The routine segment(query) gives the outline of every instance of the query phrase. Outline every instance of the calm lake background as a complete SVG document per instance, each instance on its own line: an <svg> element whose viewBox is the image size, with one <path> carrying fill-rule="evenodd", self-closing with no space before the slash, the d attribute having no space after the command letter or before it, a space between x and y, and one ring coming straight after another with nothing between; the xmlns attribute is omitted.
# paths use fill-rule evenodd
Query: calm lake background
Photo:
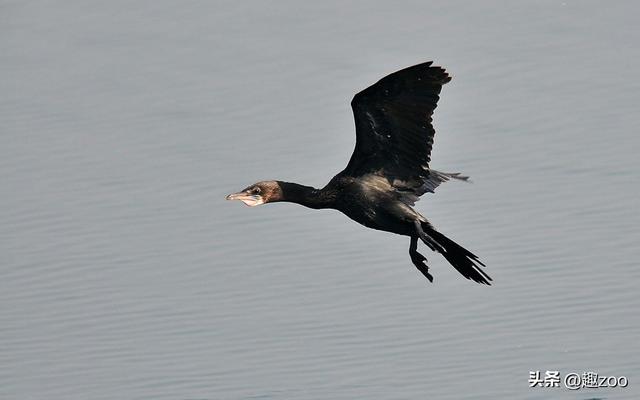
<svg viewBox="0 0 640 400"><path fill-rule="evenodd" d="M560 1L414 2L195 2L0 1L0 399L640 399L639 241L640 7L637 2ZM481 256L496 284L488 288L463 279L442 257L423 248L436 279L428 283L409 261L407 238L366 229L334 211L316 211L285 203L251 209L223 197L263 178L295 181L320 187L345 166L356 141L349 102L354 94L390 72L428 59L447 68L455 79L445 87L435 117L436 134L432 167L469 174L475 183L447 183L416 205L438 229ZM630 387L609 389L528 388L529 370L626 375Z"/></svg>

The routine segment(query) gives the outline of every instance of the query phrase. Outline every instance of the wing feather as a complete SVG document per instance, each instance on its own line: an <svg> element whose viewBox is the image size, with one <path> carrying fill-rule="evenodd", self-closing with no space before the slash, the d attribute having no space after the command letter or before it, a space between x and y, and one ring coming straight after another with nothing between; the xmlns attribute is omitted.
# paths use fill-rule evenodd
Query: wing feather
<svg viewBox="0 0 640 400"><path fill-rule="evenodd" d="M351 103L354 114L356 129L356 145L350 161L342 174L357 177L367 174L374 174L385 177L400 194L405 196L406 201L412 203L421 195L428 191L433 191L438 184L449 178L449 174L436 173L429 170L430 156L435 132L432 125L432 116L437 104L442 86L452 79L442 67L432 66L432 62L426 62L392 73L355 95Z"/></svg>

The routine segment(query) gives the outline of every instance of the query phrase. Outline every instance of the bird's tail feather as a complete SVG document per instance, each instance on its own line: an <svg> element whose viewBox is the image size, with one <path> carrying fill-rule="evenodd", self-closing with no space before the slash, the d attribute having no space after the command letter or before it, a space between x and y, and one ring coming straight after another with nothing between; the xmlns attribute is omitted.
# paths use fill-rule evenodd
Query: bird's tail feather
<svg viewBox="0 0 640 400"><path fill-rule="evenodd" d="M489 285L491 284L492 278L483 271L481 267L486 265L480 261L478 257L441 233L435 230L429 223L425 221L421 225L424 235L421 235L421 239L433 250L442 254L453 267L465 277L476 282Z"/></svg>
<svg viewBox="0 0 640 400"><path fill-rule="evenodd" d="M422 193L429 192L434 193L435 189L441 184L450 180L453 179L470 182L469 177L462 175L459 173L453 173L443 172L432 169L430 169L427 179L424 181L420 191L422 195Z"/></svg>
<svg viewBox="0 0 640 400"><path fill-rule="evenodd" d="M430 170L430 174L432 174L436 176L443 181L445 181L449 179L454 179L466 181L470 181L468 176L461 175L461 173L453 173L443 172L431 169Z"/></svg>

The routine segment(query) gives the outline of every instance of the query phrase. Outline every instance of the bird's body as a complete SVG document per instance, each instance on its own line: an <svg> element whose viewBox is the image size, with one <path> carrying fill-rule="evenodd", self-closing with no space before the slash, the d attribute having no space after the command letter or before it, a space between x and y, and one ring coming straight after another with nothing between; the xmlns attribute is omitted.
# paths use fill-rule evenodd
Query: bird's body
<svg viewBox="0 0 640 400"><path fill-rule="evenodd" d="M348 176L339 176L331 181L323 190L337 193L334 208L340 211L353 220L369 228L405 235L410 235L413 229L413 221L421 216L410 207L402 202L394 192L387 180L376 175L368 175L358 179Z"/></svg>
<svg viewBox="0 0 640 400"><path fill-rule="evenodd" d="M279 201L293 202L315 209L329 208L338 210L353 220L369 228L405 235L411 238L409 251L412 262L429 280L433 280L426 264L426 258L416 250L418 239L422 240L429 248L440 253L465 277L480 283L490 284L491 278L479 267L484 265L473 254L434 229L427 219L412 208L414 204L425 192L433 192L438 185L450 179L468 180L456 173L444 173L429 168L430 155L434 133L431 123L431 115L436 107L442 85L451 79L444 69L432 66L429 62L404 69L389 75L356 95L351 103L356 123L356 146L347 167L339 173L322 189L280 181L267 181L257 183L240 192L227 196L231 200L241 200L250 206Z"/></svg>

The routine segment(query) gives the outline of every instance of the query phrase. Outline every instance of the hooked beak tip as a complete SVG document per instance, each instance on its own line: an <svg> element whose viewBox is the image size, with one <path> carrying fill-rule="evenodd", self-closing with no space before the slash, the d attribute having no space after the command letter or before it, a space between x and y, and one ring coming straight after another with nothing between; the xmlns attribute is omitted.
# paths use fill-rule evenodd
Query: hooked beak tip
<svg viewBox="0 0 640 400"><path fill-rule="evenodd" d="M243 197L244 193L240 192L242 193L234 193L230 194L225 197L226 200L239 200L242 195Z"/></svg>

